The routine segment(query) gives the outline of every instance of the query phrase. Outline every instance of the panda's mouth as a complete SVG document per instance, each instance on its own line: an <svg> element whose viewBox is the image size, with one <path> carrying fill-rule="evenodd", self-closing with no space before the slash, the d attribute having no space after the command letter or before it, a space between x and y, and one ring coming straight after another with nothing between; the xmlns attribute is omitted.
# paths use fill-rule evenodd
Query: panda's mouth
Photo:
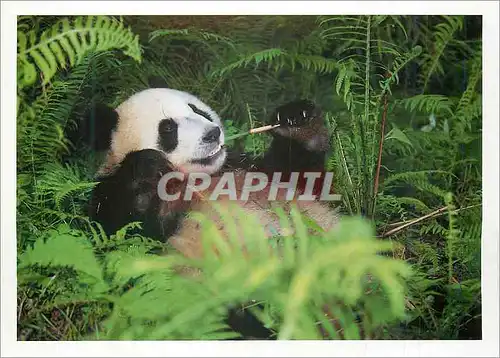
<svg viewBox="0 0 500 358"><path fill-rule="evenodd" d="M210 152L209 152L207 156L202 158L196 159L191 160L192 163L204 165L209 165L223 154L225 150L225 148L223 145L219 145L215 148Z"/></svg>
<svg viewBox="0 0 500 358"><path fill-rule="evenodd" d="M217 155L222 151L223 146L221 145L218 146L208 154L208 158L213 157Z"/></svg>

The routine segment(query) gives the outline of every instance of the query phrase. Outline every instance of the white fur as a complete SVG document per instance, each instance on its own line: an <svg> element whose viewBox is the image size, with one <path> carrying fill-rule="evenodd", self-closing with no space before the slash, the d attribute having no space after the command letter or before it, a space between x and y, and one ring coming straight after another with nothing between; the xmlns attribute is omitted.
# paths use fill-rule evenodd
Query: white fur
<svg viewBox="0 0 500 358"><path fill-rule="evenodd" d="M225 149L215 162L208 166L188 162L193 159L200 159L206 157L217 148L224 144L224 133L221 121L216 112L194 95L179 90L160 88L154 88L142 91L130 97L116 109L119 116L117 127L112 136L111 147L106 167L111 167L121 161L127 153L134 150L151 149L162 150L158 143L158 125L165 118L172 118L178 124L178 145L174 150L166 154L168 160L179 169L188 172L202 172L211 174L219 170L226 158ZM219 126L221 130L220 143L203 143L201 138L213 126ZM213 122L196 113L187 104L192 103L201 110L209 114Z"/></svg>

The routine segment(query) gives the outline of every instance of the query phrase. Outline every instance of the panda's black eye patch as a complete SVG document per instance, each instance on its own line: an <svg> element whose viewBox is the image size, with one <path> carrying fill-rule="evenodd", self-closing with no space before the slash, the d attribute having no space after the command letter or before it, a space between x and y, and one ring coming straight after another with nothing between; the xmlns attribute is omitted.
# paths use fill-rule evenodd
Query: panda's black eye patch
<svg viewBox="0 0 500 358"><path fill-rule="evenodd" d="M209 114L195 106L194 104L188 103L188 105L193 111L195 113L201 116L202 116L211 122L213 122L213 120Z"/></svg>
<svg viewBox="0 0 500 358"><path fill-rule="evenodd" d="M160 147L167 153L173 150L177 147L178 143L178 135L177 131L178 125L174 120L170 119L163 119L158 126L158 136L157 141Z"/></svg>
<svg viewBox="0 0 500 358"><path fill-rule="evenodd" d="M170 119L165 119L161 121L159 125L159 132L164 133L172 132L176 130L177 130L177 124L174 120Z"/></svg>

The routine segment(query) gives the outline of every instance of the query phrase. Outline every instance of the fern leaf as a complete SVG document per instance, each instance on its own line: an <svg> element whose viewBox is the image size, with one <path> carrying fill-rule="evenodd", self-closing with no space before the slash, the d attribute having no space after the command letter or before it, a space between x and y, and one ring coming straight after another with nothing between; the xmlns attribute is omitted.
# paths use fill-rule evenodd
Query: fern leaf
<svg viewBox="0 0 500 358"><path fill-rule="evenodd" d="M463 93L457 105L457 112L462 110L472 102L473 97L476 92L476 87L478 82L481 77L482 69L482 57L479 51L478 54L473 58L472 63L470 76L468 78L467 88Z"/></svg>
<svg viewBox="0 0 500 358"><path fill-rule="evenodd" d="M423 92L425 92L432 77L436 74L443 74L443 69L441 61L447 47L451 43L455 36L455 34L463 28L463 16L444 16L444 21L437 25L436 26L433 33L434 39L433 44L434 48L431 52L424 54L424 70L422 74L423 82Z"/></svg>
<svg viewBox="0 0 500 358"><path fill-rule="evenodd" d="M18 85L25 86L33 84L36 80L38 68L43 77L42 85L48 84L59 68L66 68L69 60L69 65L74 66L80 64L84 57L93 52L102 52L120 48L124 53L137 61L141 60L141 51L138 35L134 35L129 29L125 29L123 23L111 18L103 16L89 16L87 17L77 17L72 24L67 18L62 19L50 28L42 33L38 40L34 30L28 33L18 32L18 70L22 80Z"/></svg>
<svg viewBox="0 0 500 358"><path fill-rule="evenodd" d="M412 144L411 142L405 134L401 130L396 127L394 127L386 136L384 140L387 140L394 139L402 143L408 144L408 145L412 146Z"/></svg>
<svg viewBox="0 0 500 358"><path fill-rule="evenodd" d="M209 41L222 42L228 46L235 47L230 38L214 33L199 30L195 29L161 29L153 31L149 34L149 42L153 42L155 40L159 38L181 38L191 40L198 41L204 44Z"/></svg>
<svg viewBox="0 0 500 358"><path fill-rule="evenodd" d="M448 97L443 95L426 95L422 94L407 98L404 99L399 102L407 109L411 111L422 111L428 114L446 114L453 117L453 109L452 111L453 104L452 100Z"/></svg>
<svg viewBox="0 0 500 358"><path fill-rule="evenodd" d="M388 78L381 83L381 87L383 90L381 97L386 91L390 91L390 84L395 82L397 84L399 81L398 74L408 63L412 61L419 56L422 52L422 46L415 46L412 50L404 54L397 56L394 60L393 67Z"/></svg>
<svg viewBox="0 0 500 358"><path fill-rule="evenodd" d="M453 175L450 173L445 171L439 170L433 170L431 171L405 172L392 175L385 179L383 186L384 188L388 188L394 185L398 182L404 182L413 186L421 191L430 193L444 200L447 194L447 192L439 187L430 183L429 180L429 176L432 174L439 174L447 176Z"/></svg>
<svg viewBox="0 0 500 358"><path fill-rule="evenodd" d="M36 241L33 247L26 250L19 258L19 263L18 268L24 268L35 265L45 267L69 267L84 275L80 278L84 281L93 278L90 282L95 285L99 284L103 290L105 287L101 267L94 254L92 246L82 232L74 231L70 229L67 225L61 225L55 230L50 230L46 241L40 239Z"/></svg>
<svg viewBox="0 0 500 358"><path fill-rule="evenodd" d="M303 70L310 71L321 74L327 74L335 72L339 69L339 65L337 61L320 56L314 56L296 55L286 57L291 61L292 65L291 64L292 72L296 65L299 64Z"/></svg>
<svg viewBox="0 0 500 358"><path fill-rule="evenodd" d="M222 76L234 70L239 68L243 68L247 66L251 63L255 63L255 66L257 66L262 62L266 62L270 64L279 59L286 54L283 50L276 48L271 48L248 55L243 58L224 67L218 70L213 71L210 75L210 77L215 76Z"/></svg>
<svg viewBox="0 0 500 358"><path fill-rule="evenodd" d="M477 85L481 78L482 72L481 52L479 50L478 53L471 61L471 69L466 88L457 104L454 114L453 133L462 134L465 128L466 129L470 130L473 119L480 117L482 109L480 102L480 97L477 92Z"/></svg>
<svg viewBox="0 0 500 358"><path fill-rule="evenodd" d="M36 187L37 198L46 205L52 202L57 210L71 212L75 210L75 206L67 208L62 206L65 201L72 196L73 202L77 201L77 194L81 195L84 202L86 199L86 194L94 187L96 183L86 181L78 167L74 166L68 164L64 166L58 163L50 163L45 166L43 173L37 180Z"/></svg>
<svg viewBox="0 0 500 358"><path fill-rule="evenodd" d="M61 153L68 152L71 144L65 136L63 128L67 127L70 119L75 110L84 90L91 82L93 75L99 76L104 72L103 65L106 57L101 54L87 56L80 65L74 67L68 76L63 79L59 79L63 76L56 76L50 88L36 98L32 104L21 100L21 107L18 113L17 130L17 139L18 155L17 160L18 170L25 170L28 166L30 171L37 171L47 163L56 161ZM112 64L112 69L117 64Z"/></svg>
<svg viewBox="0 0 500 358"><path fill-rule="evenodd" d="M341 89L345 78L346 78L347 73L347 69L345 65L346 64L342 64L339 72L338 73L336 81L336 91L339 96L340 94Z"/></svg>

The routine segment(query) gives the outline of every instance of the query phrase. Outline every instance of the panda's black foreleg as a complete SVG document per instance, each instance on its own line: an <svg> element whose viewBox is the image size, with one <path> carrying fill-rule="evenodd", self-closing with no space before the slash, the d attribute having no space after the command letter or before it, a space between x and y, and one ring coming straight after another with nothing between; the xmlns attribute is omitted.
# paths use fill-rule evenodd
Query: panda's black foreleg
<svg viewBox="0 0 500 358"><path fill-rule="evenodd" d="M284 172L282 173L320 171L324 170L326 155L326 151L322 150L312 151L306 148L304 144L297 140L292 138L283 137L278 134L273 134L273 139L271 145L264 155L262 159L256 161L254 165L256 169L267 172Z"/></svg>
<svg viewBox="0 0 500 358"><path fill-rule="evenodd" d="M273 138L270 146L262 158L254 161L244 160L237 158L231 159L230 167L238 167L238 160L243 163L242 168L251 171L264 172L270 177L279 172L283 181L287 181L293 173L298 173L301 186L305 183L304 173L309 172L320 173L320 178L324 178L327 154L330 149L330 134L325 122L322 112L313 102L305 100L297 100L278 107L267 123L272 124L279 124L281 126L270 131ZM320 186L321 179L315 183ZM243 158L249 156L244 154Z"/></svg>
<svg viewBox="0 0 500 358"><path fill-rule="evenodd" d="M239 333L241 337L230 339L231 340L276 340L276 337L273 331L269 329L254 315L249 310L234 308L229 308L227 317L225 321L231 329L233 331Z"/></svg>
<svg viewBox="0 0 500 358"><path fill-rule="evenodd" d="M160 200L157 194L157 185L162 176L170 170L162 153L151 149L147 149L129 153L114 172L106 177L98 178L99 182L93 191L91 201L88 207L89 217L102 225L107 235L113 234L118 230L131 222L138 221L143 223L143 235L155 237L161 241L167 235L163 233L165 224L171 219L171 226L175 226L175 221L180 219L174 215L165 218L160 222L157 214Z"/></svg>

